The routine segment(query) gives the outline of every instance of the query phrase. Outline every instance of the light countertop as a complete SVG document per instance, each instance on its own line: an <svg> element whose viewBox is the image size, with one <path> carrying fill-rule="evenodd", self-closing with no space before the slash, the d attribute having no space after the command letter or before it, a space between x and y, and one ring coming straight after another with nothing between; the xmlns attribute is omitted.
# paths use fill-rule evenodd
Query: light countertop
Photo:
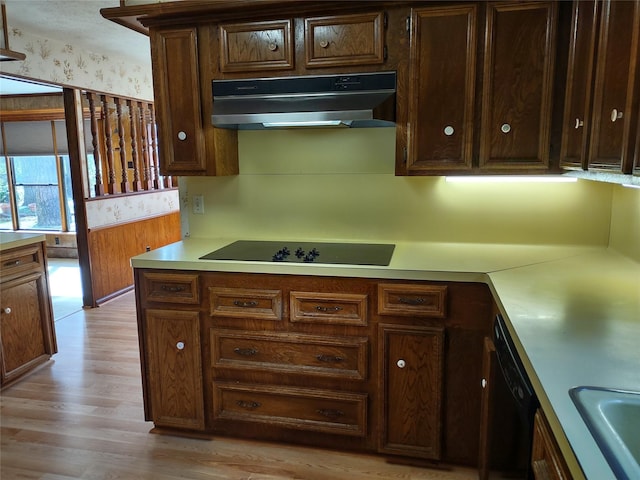
<svg viewBox="0 0 640 480"><path fill-rule="evenodd" d="M640 391L640 264L608 248L570 245L523 245L398 242L389 266L366 266L198 260L202 256L235 240L226 238L210 239L191 238L135 257L131 261L133 267L208 271L339 276L416 280L481 282L488 284L505 318L546 415L575 478L606 480L615 477L569 397L568 391L573 386L590 385Z"/></svg>
<svg viewBox="0 0 640 480"><path fill-rule="evenodd" d="M0 251L3 251L18 247L46 241L46 236L43 234L35 233L13 232L0 232Z"/></svg>

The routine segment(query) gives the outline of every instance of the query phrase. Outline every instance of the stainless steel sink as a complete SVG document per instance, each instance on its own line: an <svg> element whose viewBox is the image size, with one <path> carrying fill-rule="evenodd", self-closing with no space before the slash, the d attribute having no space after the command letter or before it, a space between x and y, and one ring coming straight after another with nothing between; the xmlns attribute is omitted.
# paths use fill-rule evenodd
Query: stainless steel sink
<svg viewBox="0 0 640 480"><path fill-rule="evenodd" d="M640 479L640 392L617 390L598 387L589 387L584 386L572 388L569 393L573 401L616 476L620 479Z"/></svg>

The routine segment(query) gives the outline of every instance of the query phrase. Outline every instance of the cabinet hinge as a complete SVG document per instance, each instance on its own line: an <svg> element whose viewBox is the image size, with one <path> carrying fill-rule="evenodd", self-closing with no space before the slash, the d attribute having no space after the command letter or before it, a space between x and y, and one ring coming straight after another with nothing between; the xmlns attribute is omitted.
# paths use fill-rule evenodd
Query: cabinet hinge
<svg viewBox="0 0 640 480"><path fill-rule="evenodd" d="M384 12L383 17L383 26L386 30L388 26L388 16L387 12Z"/></svg>
<svg viewBox="0 0 640 480"><path fill-rule="evenodd" d="M407 147L404 147L403 152L403 162L405 166L407 165L408 155Z"/></svg>
<svg viewBox="0 0 640 480"><path fill-rule="evenodd" d="M409 32L410 32L411 26L411 17L408 16L406 19L406 31Z"/></svg>
<svg viewBox="0 0 640 480"><path fill-rule="evenodd" d="M383 50L383 59L386 60L387 60L388 54L388 49L386 45L384 45Z"/></svg>

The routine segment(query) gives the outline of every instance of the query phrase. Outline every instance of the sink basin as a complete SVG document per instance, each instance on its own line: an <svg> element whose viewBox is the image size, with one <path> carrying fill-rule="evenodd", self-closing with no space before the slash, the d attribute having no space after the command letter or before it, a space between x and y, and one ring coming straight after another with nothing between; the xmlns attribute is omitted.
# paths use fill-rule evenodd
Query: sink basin
<svg viewBox="0 0 640 480"><path fill-rule="evenodd" d="M620 479L640 479L640 392L636 392L586 386L572 388L569 393L573 401L616 476Z"/></svg>

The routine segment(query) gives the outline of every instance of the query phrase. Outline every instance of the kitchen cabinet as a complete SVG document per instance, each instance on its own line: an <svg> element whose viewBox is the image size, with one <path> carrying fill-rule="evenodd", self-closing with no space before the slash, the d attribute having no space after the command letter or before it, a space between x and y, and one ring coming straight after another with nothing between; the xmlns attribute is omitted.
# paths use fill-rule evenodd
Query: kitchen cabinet
<svg viewBox="0 0 640 480"><path fill-rule="evenodd" d="M464 171L472 168L476 70L477 13L478 7L475 3L457 6L418 8L411 11L411 37L409 75L409 125L407 145L407 169L411 174L448 172L453 170Z"/></svg>
<svg viewBox="0 0 640 480"><path fill-rule="evenodd" d="M329 448L343 448L475 466L478 446L482 341L489 331L491 297L485 285L314 276L135 269L145 408L145 418L163 430L227 435L297 443Z"/></svg>
<svg viewBox="0 0 640 480"><path fill-rule="evenodd" d="M407 174L448 174L478 172L514 173L544 172L549 169L549 160L553 77L555 61L557 8L555 2L489 2L485 4L466 3L458 5L417 8L411 12L411 52L409 70ZM473 129L477 123L480 127L478 134Z"/></svg>
<svg viewBox="0 0 640 480"><path fill-rule="evenodd" d="M305 68L370 65L383 64L386 58L384 30L386 22L386 15L381 12L368 13L349 15L338 15L304 18L305 52Z"/></svg>
<svg viewBox="0 0 640 480"><path fill-rule="evenodd" d="M381 324L379 328L380 336L379 342L381 350L381 383L383 394L382 429L379 448L381 452L438 460L441 455L440 441L442 429L441 417L443 366L443 347L444 329L435 327L418 327Z"/></svg>
<svg viewBox="0 0 640 480"><path fill-rule="evenodd" d="M38 366L49 360L57 351L57 347L50 295L44 241L8 249L0 253L0 288L2 292L1 299L0 322L0 384L3 388L13 383Z"/></svg>
<svg viewBox="0 0 640 480"><path fill-rule="evenodd" d="M569 480L573 478L570 473L546 418L540 408L535 414L534 421L533 443L531 459L533 473L536 480Z"/></svg>
<svg viewBox="0 0 640 480"><path fill-rule="evenodd" d="M220 24L220 37L219 41L220 55L220 71L225 73L230 72L243 72L293 69L295 48L293 42L292 27L293 21L289 19L269 21Z"/></svg>
<svg viewBox="0 0 640 480"><path fill-rule="evenodd" d="M149 273L142 277L140 288L143 292L140 299L143 310L141 321L139 324L141 348L141 362L145 371L143 385L148 399L147 419L153 420L156 427L164 427L194 430L201 430L205 429L204 414L203 377L201 359L199 296L199 279L197 275L185 275L169 273Z"/></svg>
<svg viewBox="0 0 640 480"><path fill-rule="evenodd" d="M640 59L640 2L636 0L627 2L605 0L592 2L573 2L573 16L567 73L566 93L561 150L561 165L565 167L609 171L619 173L632 173L634 158L637 153L637 132L640 85L638 66Z"/></svg>
<svg viewBox="0 0 640 480"><path fill-rule="evenodd" d="M487 4L484 56L479 163L481 169L491 171L508 170L545 172L549 165L551 118L556 32L557 2L493 2Z"/></svg>
<svg viewBox="0 0 640 480"><path fill-rule="evenodd" d="M160 149L160 170L163 175L217 175L236 174L238 170L237 161L237 136L235 131L214 129L209 120L211 107L207 107L207 98L211 104L210 79L207 71L201 72L198 31L196 27L180 27L176 28L151 28L150 35L155 103L157 115L158 138ZM200 77L202 73L204 77L202 81Z"/></svg>

